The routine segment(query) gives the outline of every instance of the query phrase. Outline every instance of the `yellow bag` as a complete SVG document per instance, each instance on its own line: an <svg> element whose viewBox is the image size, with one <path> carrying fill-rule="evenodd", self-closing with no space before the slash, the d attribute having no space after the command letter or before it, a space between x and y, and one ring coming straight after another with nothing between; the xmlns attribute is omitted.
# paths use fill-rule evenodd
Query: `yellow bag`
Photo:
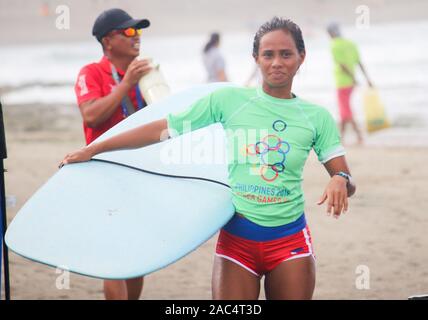
<svg viewBox="0 0 428 320"><path fill-rule="evenodd" d="M372 88L368 88L364 95L364 108L367 131L370 133L386 128L388 128L391 126L389 122L385 113L384 107L381 102L377 91Z"/></svg>

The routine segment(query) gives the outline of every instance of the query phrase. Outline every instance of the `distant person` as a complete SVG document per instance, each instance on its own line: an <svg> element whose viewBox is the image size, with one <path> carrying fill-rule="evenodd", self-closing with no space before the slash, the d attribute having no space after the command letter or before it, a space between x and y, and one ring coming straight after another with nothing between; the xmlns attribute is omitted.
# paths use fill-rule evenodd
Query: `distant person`
<svg viewBox="0 0 428 320"><path fill-rule="evenodd" d="M208 76L207 82L221 82L228 81L225 71L225 61L219 50L220 40L220 35L217 33L212 33L208 42L205 46L203 52L203 62L207 72Z"/></svg>
<svg viewBox="0 0 428 320"><path fill-rule="evenodd" d="M351 106L351 95L354 87L358 84L355 77L355 68L358 64L367 81L369 87L373 86L361 61L359 53L356 44L349 40L342 37L339 26L335 23L330 23L327 28L327 31L332 39L331 44L331 48L334 64L334 73L337 90L338 103L340 118L340 128L342 139L344 139L345 129L347 124L350 123L357 136L358 142L360 145L363 141L362 134L357 124L354 119Z"/></svg>
<svg viewBox="0 0 428 320"><path fill-rule="evenodd" d="M150 23L148 19L134 19L127 13L120 9L110 9L100 14L94 24L92 33L101 44L103 51L103 57L99 62L86 65L80 71L75 87L75 91L79 107L83 120L84 134L88 145L105 132L134 112L146 106L146 103L138 87L138 81L151 70L149 60L138 60L140 44L141 29L149 27ZM143 285L143 278L124 280L104 280L104 293L106 299L138 299L141 293Z"/></svg>
<svg viewBox="0 0 428 320"><path fill-rule="evenodd" d="M49 4L45 2L44 2L40 5L39 10L39 15L43 17L48 17L50 15L50 11Z"/></svg>

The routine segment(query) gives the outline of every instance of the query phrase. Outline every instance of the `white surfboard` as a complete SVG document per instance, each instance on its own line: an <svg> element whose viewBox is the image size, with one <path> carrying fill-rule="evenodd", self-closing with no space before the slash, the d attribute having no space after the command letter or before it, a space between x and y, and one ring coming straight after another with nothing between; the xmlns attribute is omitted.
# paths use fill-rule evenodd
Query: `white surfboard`
<svg viewBox="0 0 428 320"><path fill-rule="evenodd" d="M224 149L224 135L219 134L222 126L215 125L158 144L139 149L110 152L98 155L94 158L108 162L92 161L64 166L36 192L20 210L10 225L5 238L9 248L16 253L34 261L89 276L106 279L127 279L147 274L171 264L195 249L215 234L233 215L234 211L229 188L220 184L202 180L174 178L146 173L137 170L142 169L164 174L205 178L227 184L227 166L220 151ZM147 107L134 114L101 136L100 140L145 123L162 118L171 112L181 111L198 99L228 84L210 84L196 87L171 96Z"/></svg>

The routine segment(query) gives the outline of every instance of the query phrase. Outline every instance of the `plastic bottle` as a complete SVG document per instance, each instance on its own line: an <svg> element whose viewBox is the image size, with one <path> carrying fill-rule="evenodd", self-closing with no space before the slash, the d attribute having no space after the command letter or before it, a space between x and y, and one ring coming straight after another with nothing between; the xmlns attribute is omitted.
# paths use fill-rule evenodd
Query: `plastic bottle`
<svg viewBox="0 0 428 320"><path fill-rule="evenodd" d="M148 105L163 99L171 93L170 89L161 71L160 72L159 64L154 65L151 59L144 56L140 56L140 59L149 59L152 65L152 70L146 75L140 79L139 83L139 87L144 99Z"/></svg>

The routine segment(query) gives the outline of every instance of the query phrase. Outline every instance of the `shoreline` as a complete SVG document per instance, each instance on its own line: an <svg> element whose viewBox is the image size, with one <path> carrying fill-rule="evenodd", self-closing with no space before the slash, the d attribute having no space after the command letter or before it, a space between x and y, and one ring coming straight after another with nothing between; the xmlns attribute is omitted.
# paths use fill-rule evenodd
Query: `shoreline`
<svg viewBox="0 0 428 320"><path fill-rule="evenodd" d="M45 139L51 140L54 138L53 133L59 133L55 140L61 140L63 136L67 136L67 140L80 139L84 144L84 139L82 129L81 116L77 105L73 104L61 103L57 104L49 103L44 104L38 103L29 103L29 104L3 105L6 135L7 141L14 135L15 139L33 141L33 138L37 136L40 140ZM345 147L355 147L371 149L380 147L387 148L400 148L404 150L408 148L419 148L423 149L428 147L428 131L424 122L413 121L411 124L405 121L396 121L392 123L393 127L369 134L365 130L365 124L362 119L356 120L362 130L365 141L362 146L358 146L354 143L356 138L349 127L347 129L346 140L344 143ZM32 134L31 138L27 135Z"/></svg>

